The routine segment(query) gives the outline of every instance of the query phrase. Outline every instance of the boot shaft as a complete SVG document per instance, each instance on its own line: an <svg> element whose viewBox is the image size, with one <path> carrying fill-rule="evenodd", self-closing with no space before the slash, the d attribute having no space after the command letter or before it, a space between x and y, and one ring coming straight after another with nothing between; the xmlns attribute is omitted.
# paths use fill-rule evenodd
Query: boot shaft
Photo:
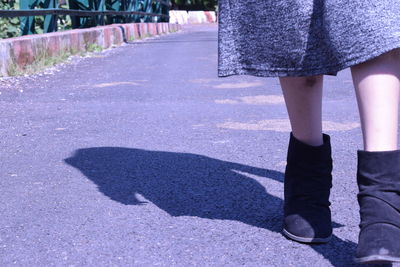
<svg viewBox="0 0 400 267"><path fill-rule="evenodd" d="M362 228L372 224L384 221L400 227L400 150L395 151L373 152L362 151L358 151L358 161L357 180L359 191L357 196L360 207L360 215L361 219L360 226Z"/></svg>
<svg viewBox="0 0 400 267"><path fill-rule="evenodd" d="M287 158L287 164L285 172L285 185L284 190L285 198L285 202L289 202L292 198L299 199L309 200L309 196L312 196L312 199L317 199L329 206L329 193L332 186L332 164L330 138L327 134L323 136L324 143L320 146L310 146L298 140L291 134L289 144Z"/></svg>

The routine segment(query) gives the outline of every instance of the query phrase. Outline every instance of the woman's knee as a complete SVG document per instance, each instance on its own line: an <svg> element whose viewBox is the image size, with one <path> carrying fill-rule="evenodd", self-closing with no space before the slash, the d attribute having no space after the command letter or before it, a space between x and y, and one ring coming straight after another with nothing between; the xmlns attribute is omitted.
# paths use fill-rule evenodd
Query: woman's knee
<svg viewBox="0 0 400 267"><path fill-rule="evenodd" d="M381 55L382 58L387 58L391 60L400 60L400 48L395 48L397 49L394 49Z"/></svg>
<svg viewBox="0 0 400 267"><path fill-rule="evenodd" d="M322 81L323 77L322 75L318 75L316 76L296 77L281 77L281 82L282 82L291 87L300 88L314 88L317 86L319 86Z"/></svg>
<svg viewBox="0 0 400 267"><path fill-rule="evenodd" d="M360 67L372 65L376 64L383 65L381 64L394 63L400 63L400 48L396 48L380 55L367 61L354 66L355 67Z"/></svg>
<svg viewBox="0 0 400 267"><path fill-rule="evenodd" d="M302 83L304 86L305 87L314 87L318 85L322 80L322 76L310 76L306 77L302 77L303 79Z"/></svg>
<svg viewBox="0 0 400 267"><path fill-rule="evenodd" d="M359 81L366 77L375 74L387 74L394 75L400 78L400 48L394 49L379 56L367 61L351 67L353 74L353 78L358 78Z"/></svg>

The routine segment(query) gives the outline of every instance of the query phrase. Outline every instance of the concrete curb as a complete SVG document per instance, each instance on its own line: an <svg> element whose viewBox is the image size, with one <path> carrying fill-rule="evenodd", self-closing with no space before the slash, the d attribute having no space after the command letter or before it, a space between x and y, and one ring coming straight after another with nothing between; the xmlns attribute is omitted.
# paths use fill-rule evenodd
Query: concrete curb
<svg viewBox="0 0 400 267"><path fill-rule="evenodd" d="M43 58L59 56L66 53L73 54L89 50L91 45L107 48L120 45L125 42L148 37L177 31L181 29L181 25L177 24L163 23L132 23L128 24L115 24L84 29L79 29L50 33L24 36L0 40L0 76L9 76L12 68L18 68L22 70L36 61Z"/></svg>
<svg viewBox="0 0 400 267"><path fill-rule="evenodd" d="M216 16L216 12L214 11L195 11L175 10L170 10L169 13L170 19L170 23L187 24L209 23L215 23L217 19Z"/></svg>
<svg viewBox="0 0 400 267"><path fill-rule="evenodd" d="M215 12L211 11L189 11L188 14L188 22L191 23L212 23L216 22L216 17Z"/></svg>

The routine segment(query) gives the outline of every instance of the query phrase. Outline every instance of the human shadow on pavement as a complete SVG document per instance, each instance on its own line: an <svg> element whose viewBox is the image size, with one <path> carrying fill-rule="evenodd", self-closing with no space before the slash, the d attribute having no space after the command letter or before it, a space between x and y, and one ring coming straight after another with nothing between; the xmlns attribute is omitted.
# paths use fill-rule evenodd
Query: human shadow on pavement
<svg viewBox="0 0 400 267"><path fill-rule="evenodd" d="M256 179L270 179L283 183L283 173L276 171L220 160L196 154L153 151L116 147L96 147L77 150L72 157L65 159L66 163L76 168L97 185L100 192L112 199L126 205L140 205L145 203L138 199L136 193L140 194L145 198L172 216L192 216L211 219L232 220L277 232L281 232L283 201L279 198L268 194L265 187L260 184ZM350 264L351 254L355 249L355 243L341 239L336 237L327 245L311 246L319 253L331 262L333 266L343 266L344 261Z"/></svg>

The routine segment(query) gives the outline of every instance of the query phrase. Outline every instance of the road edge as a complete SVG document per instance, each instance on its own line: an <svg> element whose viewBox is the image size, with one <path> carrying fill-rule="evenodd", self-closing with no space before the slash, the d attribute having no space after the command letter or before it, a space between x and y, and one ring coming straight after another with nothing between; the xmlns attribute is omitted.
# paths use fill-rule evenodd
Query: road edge
<svg viewBox="0 0 400 267"><path fill-rule="evenodd" d="M115 24L84 29L77 29L50 33L30 35L0 40L0 77L19 75L23 74L27 69L36 64L50 64L66 58L71 55L105 49L115 46L119 46L124 43L178 31L182 28L180 24L164 23L130 23L128 24Z"/></svg>

